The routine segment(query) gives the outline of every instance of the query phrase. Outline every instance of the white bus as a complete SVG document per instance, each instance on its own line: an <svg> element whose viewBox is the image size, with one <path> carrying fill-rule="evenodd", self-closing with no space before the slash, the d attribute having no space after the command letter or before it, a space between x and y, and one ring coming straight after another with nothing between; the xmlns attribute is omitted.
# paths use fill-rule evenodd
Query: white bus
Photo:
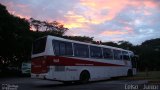
<svg viewBox="0 0 160 90"><path fill-rule="evenodd" d="M119 48L108 46L103 45L99 45L88 43L71 40L53 36L46 36L38 39L34 41L33 46L32 52L31 75L32 78L38 78L52 80L60 81L64 82L69 81L78 81L85 82L97 80L107 79L112 77L123 76L131 76L136 74L136 62L131 60L131 59L134 55L132 51L126 50Z"/></svg>

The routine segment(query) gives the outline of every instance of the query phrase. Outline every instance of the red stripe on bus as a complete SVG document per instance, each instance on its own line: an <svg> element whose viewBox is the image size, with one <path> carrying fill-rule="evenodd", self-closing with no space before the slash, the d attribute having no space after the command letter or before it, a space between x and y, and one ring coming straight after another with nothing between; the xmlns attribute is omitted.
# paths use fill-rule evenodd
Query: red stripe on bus
<svg viewBox="0 0 160 90"><path fill-rule="evenodd" d="M46 67L54 65L57 66L126 66L124 65L115 64L107 63L92 61L84 60L76 58L57 56L40 56L42 57L37 57L32 59L32 67L31 72L34 73L38 74L41 73L46 73L48 72L48 68Z"/></svg>
<svg viewBox="0 0 160 90"><path fill-rule="evenodd" d="M32 59L31 68L31 72L37 74L43 73L47 73L48 71L48 66L47 61L42 55L41 57L37 57Z"/></svg>
<svg viewBox="0 0 160 90"><path fill-rule="evenodd" d="M106 63L93 61L83 60L76 58L66 57L52 56L48 56L47 59L48 64L51 65L67 66L125 66L123 65L116 64Z"/></svg>

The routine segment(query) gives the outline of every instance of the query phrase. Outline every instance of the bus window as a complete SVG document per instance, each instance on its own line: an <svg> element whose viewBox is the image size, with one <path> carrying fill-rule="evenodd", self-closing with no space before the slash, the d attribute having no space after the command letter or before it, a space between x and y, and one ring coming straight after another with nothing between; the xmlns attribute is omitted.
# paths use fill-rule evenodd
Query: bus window
<svg viewBox="0 0 160 90"><path fill-rule="evenodd" d="M89 52L88 45L86 45L74 43L74 52L75 56L80 57L87 57L85 58L89 57Z"/></svg>
<svg viewBox="0 0 160 90"><path fill-rule="evenodd" d="M102 51L100 47L90 46L90 56L93 58L102 58Z"/></svg>
<svg viewBox="0 0 160 90"><path fill-rule="evenodd" d="M122 60L121 55L121 51L119 50L113 50L114 56L114 60Z"/></svg>
<svg viewBox="0 0 160 90"><path fill-rule="evenodd" d="M122 51L123 60L130 60L130 58L128 52L124 51Z"/></svg>
<svg viewBox="0 0 160 90"><path fill-rule="evenodd" d="M68 42L66 42L66 55L68 56L72 56L73 54L72 43Z"/></svg>
<svg viewBox="0 0 160 90"><path fill-rule="evenodd" d="M55 40L53 43L54 43L54 54L56 55L60 55L59 48L59 42Z"/></svg>
<svg viewBox="0 0 160 90"><path fill-rule="evenodd" d="M60 55L65 55L66 54L66 50L64 49L66 49L65 44L64 42L60 42L60 44L58 45L60 45L59 49L60 51Z"/></svg>
<svg viewBox="0 0 160 90"><path fill-rule="evenodd" d="M46 43L46 41L47 37L43 37L45 38L41 38L39 39L34 41L33 44L33 52L31 53L36 54L41 53L45 51Z"/></svg>
<svg viewBox="0 0 160 90"><path fill-rule="evenodd" d="M112 50L107 48L103 48L103 57L106 59L113 59L113 55Z"/></svg>
<svg viewBox="0 0 160 90"><path fill-rule="evenodd" d="M53 40L54 54L57 55L67 55L68 57L68 55L72 56L73 54L72 43L68 42L59 41L55 40Z"/></svg>

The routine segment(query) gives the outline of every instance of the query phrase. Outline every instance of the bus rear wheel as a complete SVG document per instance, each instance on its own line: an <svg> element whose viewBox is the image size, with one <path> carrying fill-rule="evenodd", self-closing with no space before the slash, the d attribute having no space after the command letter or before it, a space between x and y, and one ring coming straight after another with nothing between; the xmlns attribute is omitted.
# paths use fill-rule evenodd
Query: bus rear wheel
<svg viewBox="0 0 160 90"><path fill-rule="evenodd" d="M90 73L86 70L85 70L81 72L80 77L80 83L87 83L89 81L90 77Z"/></svg>

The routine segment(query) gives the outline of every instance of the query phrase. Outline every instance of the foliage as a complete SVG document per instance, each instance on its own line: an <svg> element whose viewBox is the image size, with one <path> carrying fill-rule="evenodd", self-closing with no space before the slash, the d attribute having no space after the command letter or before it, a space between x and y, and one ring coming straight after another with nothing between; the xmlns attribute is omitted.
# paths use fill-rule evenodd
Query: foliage
<svg viewBox="0 0 160 90"><path fill-rule="evenodd" d="M118 44L114 42L103 42L102 45L106 45L116 47L118 47Z"/></svg>
<svg viewBox="0 0 160 90"><path fill-rule="evenodd" d="M30 43L32 42L30 36L29 37L30 32L29 29L29 25L28 21L24 19L20 19L19 17L14 16L10 14L9 13L6 9L6 7L0 4L0 43L1 41L0 48L0 64L5 63L15 63L15 65L19 64L16 62L21 58L27 57L28 59L28 51L31 51L27 49L31 47L31 45ZM19 59L16 58L19 57Z"/></svg>
<svg viewBox="0 0 160 90"><path fill-rule="evenodd" d="M61 36L64 35L67 30L68 32L68 28L66 28L60 23L56 21L50 22L42 21L31 18L30 19L30 26L36 29L37 33L38 32L41 30L47 32L49 32L55 35Z"/></svg>
<svg viewBox="0 0 160 90"><path fill-rule="evenodd" d="M14 66L18 66L20 67L22 62L30 60L31 54L32 42L36 39L40 37L48 35L52 35L69 39L74 40L92 43L97 43L97 42L93 40L93 37L83 36L64 36L65 32L69 30L66 28L61 24L56 21L50 22L36 20L32 18L28 21L28 20L17 17L10 14L6 9L6 7L0 4L0 43L1 41L0 48L0 68L6 67L10 65ZM150 70L159 70L160 68L160 38L155 39L149 40L148 40L144 42L140 45L135 46L130 43L131 42L125 41L119 41L118 43L112 42L102 42L102 45L105 45L117 47L127 49L132 51L139 56L138 67L140 70L144 70L147 68ZM30 27L34 27L36 30L36 32L31 30L30 31Z"/></svg>
<svg viewBox="0 0 160 90"><path fill-rule="evenodd" d="M0 48L0 68L8 67L9 66L18 66L20 67L22 62L25 61L31 60L31 54L32 42L36 39L43 36L50 35L58 36L62 37L62 36L68 29L64 27L63 26L63 25L55 21L51 23L32 19L32 23L37 30L37 32L30 30L30 21L27 20L10 14L6 9L6 7L0 4L0 43L1 41ZM44 27L45 25L46 29L45 31L39 31L40 28Z"/></svg>
<svg viewBox="0 0 160 90"><path fill-rule="evenodd" d="M142 43L143 44L139 46L139 50L140 48L139 52L140 60L139 62L141 66L140 68L143 69L146 67L147 68L150 70L160 70L160 65L159 67L160 63L160 38L156 38L158 39L154 39L148 40Z"/></svg>
<svg viewBox="0 0 160 90"><path fill-rule="evenodd" d="M92 43L93 41L93 37L81 36L64 36L64 38L71 39L71 40L75 40L85 42Z"/></svg>

